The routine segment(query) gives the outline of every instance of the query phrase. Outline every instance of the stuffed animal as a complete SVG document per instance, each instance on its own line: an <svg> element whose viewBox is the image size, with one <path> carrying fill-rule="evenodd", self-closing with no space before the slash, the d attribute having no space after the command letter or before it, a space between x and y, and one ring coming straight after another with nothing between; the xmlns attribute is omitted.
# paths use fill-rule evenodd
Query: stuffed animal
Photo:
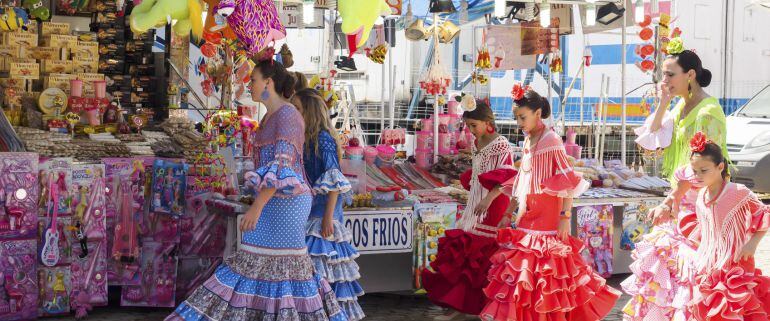
<svg viewBox="0 0 770 321"><path fill-rule="evenodd" d="M201 19L202 15L202 7L199 0L144 0L134 8L130 17L130 26L133 32L139 34L143 33L150 29L172 23L173 20L178 20L173 27L173 31L181 35L186 35L192 31L192 39L197 42L202 36L203 23Z"/></svg>
<svg viewBox="0 0 770 321"><path fill-rule="evenodd" d="M30 16L31 18L36 19L43 21L46 21L50 19L50 12L49 8L44 5L42 0L24 0L23 5L25 9L29 10Z"/></svg>
<svg viewBox="0 0 770 321"><path fill-rule="evenodd" d="M255 56L272 42L285 38L286 32L284 27L280 20L273 0L220 0L217 10L218 14L226 18L229 26L241 42L247 53L251 56Z"/></svg>
<svg viewBox="0 0 770 321"><path fill-rule="evenodd" d="M385 0L338 0L338 10L342 19L341 31L348 36L349 55L351 58L358 48L363 47L369 37L372 28L375 22L378 17L390 14L391 8Z"/></svg>
<svg viewBox="0 0 770 321"><path fill-rule="evenodd" d="M211 33L215 33L220 35L220 38L225 38L231 40L236 40L237 38L234 32L229 26L225 17L223 17L217 13L217 10L220 0L203 0L208 6L208 13L206 17L206 21L204 23L204 31Z"/></svg>
<svg viewBox="0 0 770 321"><path fill-rule="evenodd" d="M26 25L30 22L27 14L25 10L21 8L15 7L11 8L6 8L0 16L0 28L4 31L14 31L20 28L26 29Z"/></svg>

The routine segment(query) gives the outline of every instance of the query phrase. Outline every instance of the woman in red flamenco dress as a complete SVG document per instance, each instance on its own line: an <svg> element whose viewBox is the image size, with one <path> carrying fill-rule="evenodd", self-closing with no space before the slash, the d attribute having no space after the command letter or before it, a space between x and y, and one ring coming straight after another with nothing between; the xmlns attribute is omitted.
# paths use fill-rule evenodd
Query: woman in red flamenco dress
<svg viewBox="0 0 770 321"><path fill-rule="evenodd" d="M451 320L466 317L462 314L477 316L487 301L483 291L488 282L486 276L491 265L489 258L499 249L494 238L499 227L509 226L511 221L510 216L503 218L510 199L500 192L501 184L515 176L517 172L513 169L512 150L507 139L496 133L493 112L485 102L477 101L475 110L464 112L463 117L467 126L476 139L473 148L472 169L460 176L464 187L470 190L467 206L456 224L457 229L447 230L444 237L440 238L436 260L431 263L431 268L436 272L424 271L422 282L429 298L433 303L448 309L446 314L436 317L435 320Z"/></svg>
<svg viewBox="0 0 770 321"><path fill-rule="evenodd" d="M507 212L512 212L518 204L518 212L515 229L503 229L498 232L497 241L501 249L490 258L493 265L489 273L490 284L483 290L490 300L479 315L484 321L598 321L610 312L621 293L611 287L583 261L580 253L583 243L570 235L570 223L572 199L588 189L588 183L572 170L560 136L543 124L542 120L550 116L550 106L547 100L532 90L516 85L513 91L517 124L529 135L526 139L518 176L504 185L503 192L515 198Z"/></svg>
<svg viewBox="0 0 770 321"><path fill-rule="evenodd" d="M705 187L700 190L696 202L696 213L700 228L694 232L700 241L693 264L696 272L692 301L690 307L695 320L702 321L767 321L770 314L770 278L763 276L761 270L755 268L754 255L758 245L770 226L770 207L762 203L748 188L743 185L730 182L727 172L726 160L719 145L707 140L704 134L699 131L691 141L692 155L690 165L699 179Z"/></svg>

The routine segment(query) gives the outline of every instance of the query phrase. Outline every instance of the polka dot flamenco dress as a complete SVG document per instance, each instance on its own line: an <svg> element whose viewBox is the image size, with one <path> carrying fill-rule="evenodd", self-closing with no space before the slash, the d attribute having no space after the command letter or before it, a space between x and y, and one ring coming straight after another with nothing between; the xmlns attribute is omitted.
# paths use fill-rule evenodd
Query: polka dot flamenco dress
<svg viewBox="0 0 770 321"><path fill-rule="evenodd" d="M327 281L314 271L314 267L306 248L304 227L311 209L312 197L305 179L302 164L302 152L304 125L300 114L293 105L285 105L267 118L255 135L255 152L257 171L246 175L247 183L255 192L265 188L276 188L276 193L266 205L254 229L243 234L241 248L226 260L204 284L193 292L166 320L211 321L244 321L248 320L273 321L289 320L296 321L349 320L338 304L335 294Z"/></svg>

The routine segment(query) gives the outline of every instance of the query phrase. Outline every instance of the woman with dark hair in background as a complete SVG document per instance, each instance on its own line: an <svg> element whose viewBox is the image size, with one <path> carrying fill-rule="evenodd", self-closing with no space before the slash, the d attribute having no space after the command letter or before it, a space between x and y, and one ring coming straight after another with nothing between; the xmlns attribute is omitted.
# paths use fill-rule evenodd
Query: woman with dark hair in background
<svg viewBox="0 0 770 321"><path fill-rule="evenodd" d="M696 53L690 50L683 50L681 39L675 37L667 48L670 55L662 63L663 76L659 91L660 105L644 126L637 129L637 142L646 149L653 150L665 148L663 170L675 190L662 203L650 211L655 227L637 242L633 255L635 260L630 267L633 275L622 283L623 290L633 297L624 309L626 318L632 320L647 320L646 317L652 315L670 319L690 317L686 304L691 295L691 281L684 276L691 260L698 242L691 235L698 235L699 224L695 214L695 207L698 190L702 184L689 165L691 152L689 142L696 132L702 132L712 140L713 144L720 147L722 155L727 155L726 144L726 120L724 112L717 99L708 95L703 88L709 86L712 78L711 72L702 66L702 62ZM668 258L661 257L659 253L665 253L680 260L677 264L668 264ZM669 113L668 108L674 96L682 98ZM661 284L660 279L671 280Z"/></svg>
<svg viewBox="0 0 770 321"><path fill-rule="evenodd" d="M457 318L465 318L464 314L476 316L487 302L482 289L488 284L487 275L490 265L490 257L498 248L495 239L498 229L510 226L510 216L504 213L510 199L501 193L501 184L516 175L513 165L513 152L508 140L497 132L494 113L488 104L477 100L475 110L464 112L463 118L468 128L476 139L472 147L472 169L461 175L460 180L464 187L470 191L467 206L456 224L456 229L447 230L444 237L439 239L436 258L430 265L433 271L425 271L422 275L422 284L429 298L433 303L448 309L446 314L436 317L435 320L451 320Z"/></svg>
<svg viewBox="0 0 770 321"><path fill-rule="evenodd" d="M491 258L492 267L488 273L489 285L483 290L489 301L480 314L481 319L489 321L528 320L595 321L602 319L609 313L620 296L620 292L608 286L605 279L599 276L583 259L580 253L584 242L571 236L571 211L573 199L588 189L589 185L570 165L561 137L542 122L552 114L548 100L529 88L516 85L513 90L514 112L518 126L527 134L518 175L503 185L502 191L513 198L505 214L516 213L516 228L505 228L498 231L497 240L500 249Z"/></svg>
<svg viewBox="0 0 770 321"><path fill-rule="evenodd" d="M328 282L315 271L305 243L305 225L311 210L312 196L303 167L304 122L298 110L286 100L294 94L294 79L280 63L267 59L258 62L251 76L251 91L253 100L265 104L267 112L254 136L255 172L246 173L246 184L255 194L255 200L244 216L240 226L243 233L240 249L227 259L205 283L194 291L166 320L222 321L229 320L284 320L343 321L348 319L338 304L336 297Z"/></svg>

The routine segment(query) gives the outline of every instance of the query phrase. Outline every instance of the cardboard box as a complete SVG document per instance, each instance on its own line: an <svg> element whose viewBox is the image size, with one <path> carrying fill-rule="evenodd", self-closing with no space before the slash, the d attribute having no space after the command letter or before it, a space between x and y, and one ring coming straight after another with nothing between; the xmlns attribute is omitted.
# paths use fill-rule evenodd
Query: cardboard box
<svg viewBox="0 0 770 321"><path fill-rule="evenodd" d="M77 41L77 48L73 52L73 58L77 60L84 59L89 59L93 58L98 60L99 56L99 43L94 41Z"/></svg>
<svg viewBox="0 0 770 321"><path fill-rule="evenodd" d="M54 34L61 35L70 35L70 24L68 23L42 22L42 36L46 36Z"/></svg>
<svg viewBox="0 0 770 321"><path fill-rule="evenodd" d="M67 74L53 73L44 79L44 87L47 88L55 87L63 90L69 94L70 90L70 81L76 79L76 76L72 74Z"/></svg>
<svg viewBox="0 0 770 321"><path fill-rule="evenodd" d="M82 80L84 85L83 94L86 97L91 97L94 95L95 91L92 83L96 80L104 80L104 75L95 73L77 73L77 79Z"/></svg>
<svg viewBox="0 0 770 321"><path fill-rule="evenodd" d="M33 47L26 50L29 55L27 57L38 60L58 60L60 57L60 49L53 47Z"/></svg>
<svg viewBox="0 0 770 321"><path fill-rule="evenodd" d="M66 60L59 60L49 59L43 61L42 65L42 69L44 74L58 73L73 73L74 69L74 65L72 61Z"/></svg>
<svg viewBox="0 0 770 321"><path fill-rule="evenodd" d="M53 34L43 38L43 45L49 47L53 47L67 49L75 49L77 46L77 36L67 35L61 35Z"/></svg>
<svg viewBox="0 0 770 321"><path fill-rule="evenodd" d="M19 48L23 48L38 47L38 38L37 34L34 34L22 32L11 32L9 33L5 33L5 40L4 44L8 46Z"/></svg>
<svg viewBox="0 0 770 321"><path fill-rule="evenodd" d="M89 58L84 57L77 59L73 61L73 68L75 73L97 73L99 68L99 62L98 57L87 57Z"/></svg>
<svg viewBox="0 0 770 321"><path fill-rule="evenodd" d="M10 78L15 79L31 80L35 80L40 78L40 66L37 62L31 63L26 63L14 62L10 64Z"/></svg>

